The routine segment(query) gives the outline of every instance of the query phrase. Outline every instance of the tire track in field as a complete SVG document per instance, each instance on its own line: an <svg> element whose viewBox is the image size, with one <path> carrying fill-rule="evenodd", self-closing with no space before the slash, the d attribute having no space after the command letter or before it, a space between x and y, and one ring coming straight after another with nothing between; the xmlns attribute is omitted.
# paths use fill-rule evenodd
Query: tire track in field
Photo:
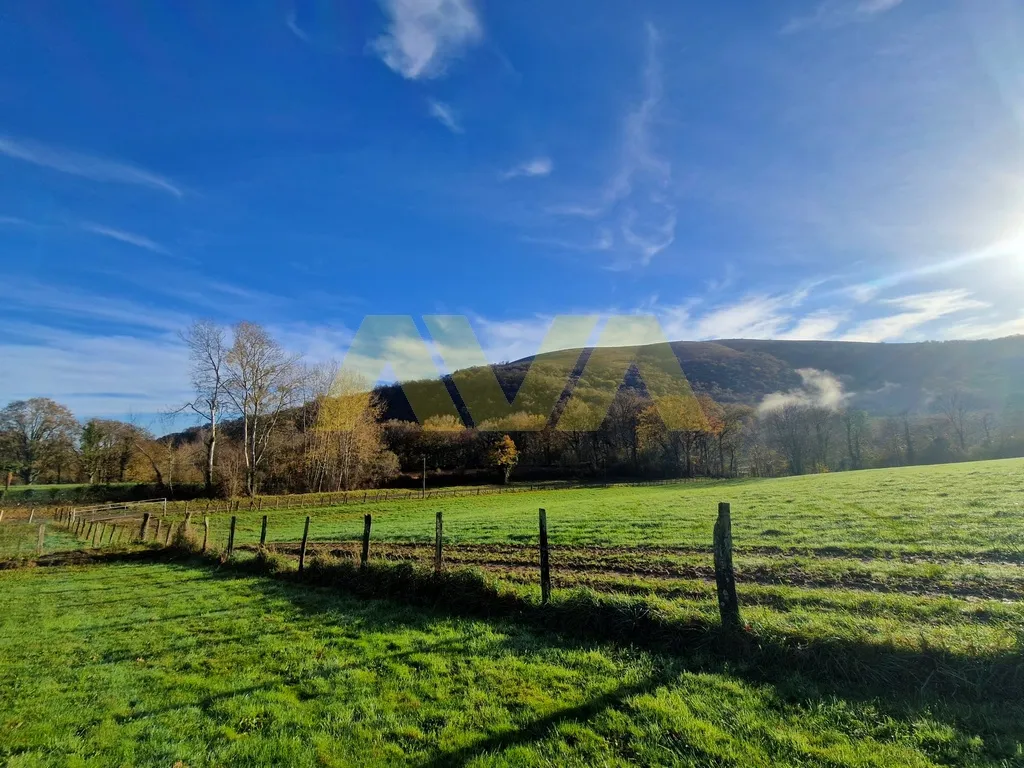
<svg viewBox="0 0 1024 768"><path fill-rule="evenodd" d="M737 583L822 589L835 589L918 596L972 598L1018 602L1024 599L1024 567L1000 561L985 564L1007 566L1019 571L1019 576L986 579L934 578L913 574L887 573L882 579L861 571L814 572L796 562L766 565L740 563L736 568ZM552 576L557 580L581 582L574 574L588 574L594 583L607 583L600 591L625 591L640 587L624 583L616 590L614 580L631 578L715 582L710 552L694 548L562 547L551 547ZM445 546L444 559L448 565L477 567L499 575L505 574L526 582L537 579L537 548L524 545L460 545ZM433 561L433 546L427 544L380 542L371 545L371 559L428 564ZM346 559L357 558L358 542L313 542L309 549ZM679 562L670 556L708 555L707 565ZM297 556L298 544L274 544L275 551ZM935 562L917 559L908 562ZM836 561L836 557L820 559ZM741 556L751 551L737 552Z"/></svg>

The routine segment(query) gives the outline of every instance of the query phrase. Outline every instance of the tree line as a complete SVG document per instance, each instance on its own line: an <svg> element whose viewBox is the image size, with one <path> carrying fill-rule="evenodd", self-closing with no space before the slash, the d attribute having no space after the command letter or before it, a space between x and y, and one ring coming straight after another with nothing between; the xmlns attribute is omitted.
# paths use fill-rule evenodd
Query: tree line
<svg viewBox="0 0 1024 768"><path fill-rule="evenodd" d="M161 437L134 422L92 418L80 423L67 407L44 397L12 402L0 411L0 468L10 483L150 483L173 492L188 487L209 496L291 492L325 492L417 482L425 469L439 482L453 483L526 479L585 479L770 476L1024 455L1024 403L1008 403L1001 413L977 407L968 394L955 389L936 397L930 412L877 416L850 407L786 400L754 406L718 403L706 394L695 395L700 417L684 428L668 430L652 400L640 388L620 387L598 429L586 398L561 403L553 417L522 412L473 426L452 415L427 418L423 424L386 418L380 393L340 376L334 364L310 365L285 350L264 327L245 321L230 328L205 320L193 324L181 336L189 351L192 398L174 411L191 414L199 423L185 432Z"/></svg>

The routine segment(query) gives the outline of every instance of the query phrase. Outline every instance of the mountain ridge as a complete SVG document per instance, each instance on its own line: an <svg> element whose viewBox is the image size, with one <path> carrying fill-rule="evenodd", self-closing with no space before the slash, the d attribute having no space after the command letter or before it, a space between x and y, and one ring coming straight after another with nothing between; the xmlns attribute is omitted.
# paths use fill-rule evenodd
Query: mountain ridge
<svg viewBox="0 0 1024 768"><path fill-rule="evenodd" d="M889 415L904 412L926 412L940 395L956 390L969 396L972 410L1000 410L1012 401L1024 400L1024 334L990 340L965 340L906 342L805 341L737 339L669 342L694 390L722 402L756 406L769 394L800 390L804 381L798 370L811 369L829 373L840 383L849 403L874 415ZM510 400L517 393L529 367L551 355L571 353L576 350L563 350L490 365ZM385 417L408 420L415 418L397 383L377 388L386 405ZM593 348L582 348L569 381L577 380ZM441 377L462 413L466 413L450 375ZM638 389L643 386L633 370L627 375L626 386Z"/></svg>

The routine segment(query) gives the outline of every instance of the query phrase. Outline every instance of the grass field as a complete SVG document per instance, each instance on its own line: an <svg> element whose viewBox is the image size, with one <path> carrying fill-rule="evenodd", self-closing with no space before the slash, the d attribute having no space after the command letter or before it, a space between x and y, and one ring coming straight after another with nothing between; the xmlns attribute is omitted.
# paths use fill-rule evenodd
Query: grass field
<svg viewBox="0 0 1024 768"><path fill-rule="evenodd" d="M1024 765L1024 460L767 480L530 493L271 512L268 538L286 556L284 582L200 564L118 563L0 572L0 756L12 764L251 764L594 765ZM435 511L444 511L447 568L473 567L531 612L537 607L536 508L548 509L556 601L538 622L497 613L487 622L458 610L459 594L440 597L438 613L293 583L294 557L307 513L318 563L354 557L364 512L374 514L371 560L386 570L397 561L430 562ZM753 647L738 657L717 651L713 641L669 649L612 626L605 636L550 634L562 620L579 621L579 605L612 605L620 619L659 622L669 633L718 624L710 548L717 501L731 501L739 594ZM258 542L261 514L239 513L236 544ZM212 516L212 543L223 547L229 516Z"/></svg>
<svg viewBox="0 0 1024 768"><path fill-rule="evenodd" d="M1024 459L927 467L917 467L771 479L639 487L544 491L507 495L340 506L324 509L289 510L271 513L270 540L298 541L306 514L312 515L311 540L334 541L360 537L364 512L374 513L374 539L401 541L432 541L435 511L444 511L447 537L454 543L535 542L538 507L547 508L553 544L606 545L710 546L718 501L732 502L734 540L740 550L754 547L793 548L811 553L822 548L845 551L854 556L898 553L973 554L1021 556L1024 552ZM261 514L240 512L236 538L241 544L258 542ZM226 540L228 515L211 517L216 541Z"/></svg>
<svg viewBox="0 0 1024 768"><path fill-rule="evenodd" d="M426 765L859 765L1008 764L1019 759L1020 702L963 707L938 701L877 700L838 696L829 686L791 672L785 685L762 685L707 658L662 656L597 644L574 643L504 623L454 619L385 602L351 600L325 589L300 588L266 579L167 564L113 564L89 568L33 569L0 574L0 757L8 766L52 765L371 765L395 763Z"/></svg>

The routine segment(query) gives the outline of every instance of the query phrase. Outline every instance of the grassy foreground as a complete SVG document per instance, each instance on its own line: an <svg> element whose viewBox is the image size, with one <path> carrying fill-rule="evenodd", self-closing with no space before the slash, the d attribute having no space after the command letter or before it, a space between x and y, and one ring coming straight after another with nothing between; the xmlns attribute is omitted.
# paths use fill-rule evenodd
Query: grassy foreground
<svg viewBox="0 0 1024 768"><path fill-rule="evenodd" d="M838 766L1017 765L1024 757L1020 737L1024 708L1019 699L963 706L937 698L902 696L879 698L838 690L795 669L780 671L780 682L771 685L746 677L741 668L703 655L669 656L565 639L501 621L457 619L383 601L346 598L334 591L188 565L124 563L75 568L28 569L0 573L0 762L10 766L59 765L291 765L547 765Z"/></svg>

